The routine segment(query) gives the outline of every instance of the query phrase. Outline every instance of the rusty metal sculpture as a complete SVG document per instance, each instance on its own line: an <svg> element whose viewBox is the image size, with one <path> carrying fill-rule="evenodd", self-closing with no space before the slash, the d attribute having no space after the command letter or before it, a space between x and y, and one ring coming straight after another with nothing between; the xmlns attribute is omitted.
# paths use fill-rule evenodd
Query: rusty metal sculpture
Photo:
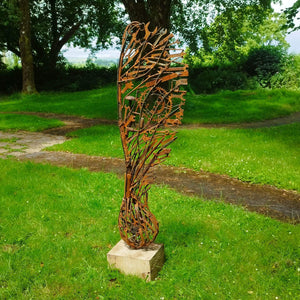
<svg viewBox="0 0 300 300"><path fill-rule="evenodd" d="M175 48L176 42L171 42L172 34L168 34L166 30L154 29L154 31L149 31L149 25L133 21L124 32L118 72L118 101L119 125L126 166L125 185L125 193L120 210L118 223L121 237L129 246L136 249L145 247L155 240L159 230L159 226L155 217L150 211L148 206L149 174L150 169L164 160L169 154L171 149L165 148L176 139L175 132L166 127L180 124L180 120L183 115L184 96L186 92L179 87L186 84L188 74L187 65L178 61L183 55L183 51Z"/></svg>

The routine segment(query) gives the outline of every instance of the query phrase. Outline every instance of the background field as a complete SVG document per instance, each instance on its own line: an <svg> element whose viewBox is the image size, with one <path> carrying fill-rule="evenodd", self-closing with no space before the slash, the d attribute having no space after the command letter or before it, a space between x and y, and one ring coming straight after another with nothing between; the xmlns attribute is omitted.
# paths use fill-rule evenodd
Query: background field
<svg viewBox="0 0 300 300"><path fill-rule="evenodd" d="M183 123L233 123L258 121L285 116L300 110L300 91L294 91L282 89L272 90L260 90L229 91L221 92L211 95L195 95L188 92L185 108ZM42 93L38 95L23 96L16 94L6 97L0 97L0 111L5 112L20 111L43 112L48 112L89 117L94 118L103 118L113 120L117 120L117 92L115 86L108 86L101 89L70 93Z"/></svg>

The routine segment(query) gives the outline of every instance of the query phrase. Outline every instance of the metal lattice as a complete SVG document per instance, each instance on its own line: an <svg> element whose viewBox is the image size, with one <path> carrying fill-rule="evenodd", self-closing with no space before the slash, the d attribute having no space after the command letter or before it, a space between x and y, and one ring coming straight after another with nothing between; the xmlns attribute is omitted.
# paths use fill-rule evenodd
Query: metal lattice
<svg viewBox="0 0 300 300"><path fill-rule="evenodd" d="M148 208L149 170L154 166L162 162L169 155L170 151L167 147L176 139L175 132L167 127L178 125L183 115L184 96L186 92L179 87L187 84L188 73L187 65L181 62L184 52L175 48L178 42L172 42L173 35L157 28L152 31L148 29L149 23L145 24L133 21L125 30L123 37L118 73L118 101L119 125L126 166L125 185L125 192L120 211L118 223L121 237L128 245L136 249L145 247L155 240L159 230L159 225L155 217Z"/></svg>

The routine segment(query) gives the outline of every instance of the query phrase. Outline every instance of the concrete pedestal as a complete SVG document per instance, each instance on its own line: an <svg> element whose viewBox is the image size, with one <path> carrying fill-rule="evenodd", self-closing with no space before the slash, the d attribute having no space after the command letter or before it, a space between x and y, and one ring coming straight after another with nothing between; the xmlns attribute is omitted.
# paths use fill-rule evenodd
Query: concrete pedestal
<svg viewBox="0 0 300 300"><path fill-rule="evenodd" d="M122 273L128 274L135 275L144 279L148 281L154 280L158 273L161 269L163 265L164 261L164 248L163 244L159 244L151 243L147 248L139 249L133 249L128 246L122 239L109 251L107 255L107 259L110 265L115 268L119 269Z"/></svg>

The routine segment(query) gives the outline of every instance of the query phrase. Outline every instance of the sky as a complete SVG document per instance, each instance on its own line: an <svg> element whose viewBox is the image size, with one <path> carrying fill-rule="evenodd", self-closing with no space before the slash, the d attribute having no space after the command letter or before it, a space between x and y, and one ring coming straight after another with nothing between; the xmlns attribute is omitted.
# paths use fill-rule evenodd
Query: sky
<svg viewBox="0 0 300 300"><path fill-rule="evenodd" d="M73 58L82 59L86 59L89 55L89 50L78 48L68 47L70 48L64 47L63 50L66 50L63 55L68 59L75 59ZM293 32L286 37L286 41L290 44L289 53L300 54L300 30L297 31ZM102 59L115 59L119 58L120 51L116 49L110 48L111 49L104 50L97 52L96 57ZM281 0L282 4L273 4L272 7L274 8L275 12L279 12L283 9L290 7L297 1L295 0ZM296 25L300 23L299 19Z"/></svg>
<svg viewBox="0 0 300 300"><path fill-rule="evenodd" d="M289 53L299 54L300 52L300 30L296 30L298 31L293 32L286 37L286 41L290 44ZM290 7L297 1L295 0L282 0L282 4L273 4L272 7L274 8L275 12L279 12L283 9ZM299 25L300 21L300 20L295 21L296 25ZM300 18L300 14L299 12L297 17Z"/></svg>

